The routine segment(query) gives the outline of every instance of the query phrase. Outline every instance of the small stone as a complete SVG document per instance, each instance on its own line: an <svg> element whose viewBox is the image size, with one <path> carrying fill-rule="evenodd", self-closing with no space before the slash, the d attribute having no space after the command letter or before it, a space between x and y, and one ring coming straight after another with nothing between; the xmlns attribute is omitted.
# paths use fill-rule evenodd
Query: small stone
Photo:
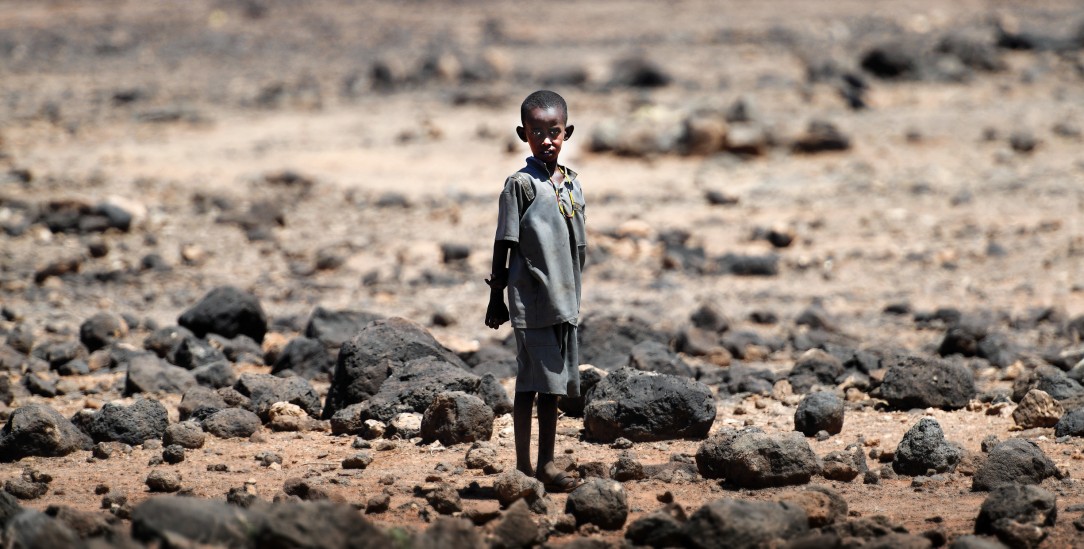
<svg viewBox="0 0 1084 549"><path fill-rule="evenodd" d="M152 492L178 492L181 488L181 482L182 478L180 474L175 472L159 470L153 470L146 478L145 483Z"/></svg>
<svg viewBox="0 0 1084 549"><path fill-rule="evenodd" d="M367 452L360 452L343 460L341 463L342 469L353 469L362 470L368 467L372 463L373 459L371 455Z"/></svg>
<svg viewBox="0 0 1084 549"><path fill-rule="evenodd" d="M619 437L611 443L611 448L621 450L625 450L633 448L633 441L623 437Z"/></svg>
<svg viewBox="0 0 1084 549"><path fill-rule="evenodd" d="M185 457L185 448L180 445L170 445L163 450L162 459L167 463L172 464L176 464L184 461Z"/></svg>
<svg viewBox="0 0 1084 549"><path fill-rule="evenodd" d="M385 493L381 493L368 499L365 506L365 514L377 514L386 512L389 508L391 499L389 494Z"/></svg>

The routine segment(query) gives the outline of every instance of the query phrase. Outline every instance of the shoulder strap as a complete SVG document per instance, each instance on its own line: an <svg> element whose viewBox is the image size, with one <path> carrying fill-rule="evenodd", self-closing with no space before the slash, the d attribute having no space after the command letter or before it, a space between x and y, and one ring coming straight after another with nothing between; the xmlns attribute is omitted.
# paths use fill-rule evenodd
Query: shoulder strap
<svg viewBox="0 0 1084 549"><path fill-rule="evenodd" d="M527 175L522 172L516 172L512 176L519 185L527 203L523 206L529 205L535 199L535 191L534 186Z"/></svg>

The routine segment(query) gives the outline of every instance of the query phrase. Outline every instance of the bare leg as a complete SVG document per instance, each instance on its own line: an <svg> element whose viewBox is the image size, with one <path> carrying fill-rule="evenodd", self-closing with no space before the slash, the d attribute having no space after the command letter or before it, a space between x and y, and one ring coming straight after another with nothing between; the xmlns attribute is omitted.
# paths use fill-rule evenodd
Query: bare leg
<svg viewBox="0 0 1084 549"><path fill-rule="evenodd" d="M528 476L534 476L534 471L531 465L530 446L532 431L532 414L536 392L516 392L514 399L513 417L516 454L516 468Z"/></svg>
<svg viewBox="0 0 1084 549"><path fill-rule="evenodd" d="M557 477L560 472L554 464L555 440L558 415L558 395L541 393L538 396L538 466L539 476L545 479L552 479Z"/></svg>

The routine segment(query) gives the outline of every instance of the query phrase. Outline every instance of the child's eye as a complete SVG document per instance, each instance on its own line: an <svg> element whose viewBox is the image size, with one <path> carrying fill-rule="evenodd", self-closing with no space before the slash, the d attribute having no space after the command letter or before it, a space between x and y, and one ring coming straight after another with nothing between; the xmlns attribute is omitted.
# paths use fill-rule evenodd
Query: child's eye
<svg viewBox="0 0 1084 549"><path fill-rule="evenodd" d="M537 129L531 129L531 135L537 139L542 139L546 137L552 140L556 140L563 134L563 130L559 128L552 128L551 130L545 131Z"/></svg>

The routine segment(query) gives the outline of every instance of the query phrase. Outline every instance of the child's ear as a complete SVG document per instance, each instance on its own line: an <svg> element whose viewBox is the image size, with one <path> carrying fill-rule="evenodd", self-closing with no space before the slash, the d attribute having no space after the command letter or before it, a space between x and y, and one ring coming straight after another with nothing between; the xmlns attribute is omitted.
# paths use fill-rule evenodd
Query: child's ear
<svg viewBox="0 0 1084 549"><path fill-rule="evenodd" d="M567 125L565 129L564 141L570 139L573 133L574 129L574 125Z"/></svg>
<svg viewBox="0 0 1084 549"><path fill-rule="evenodd" d="M526 132L524 127L520 126L516 127L516 132L518 136L521 140L523 142L527 142Z"/></svg>

